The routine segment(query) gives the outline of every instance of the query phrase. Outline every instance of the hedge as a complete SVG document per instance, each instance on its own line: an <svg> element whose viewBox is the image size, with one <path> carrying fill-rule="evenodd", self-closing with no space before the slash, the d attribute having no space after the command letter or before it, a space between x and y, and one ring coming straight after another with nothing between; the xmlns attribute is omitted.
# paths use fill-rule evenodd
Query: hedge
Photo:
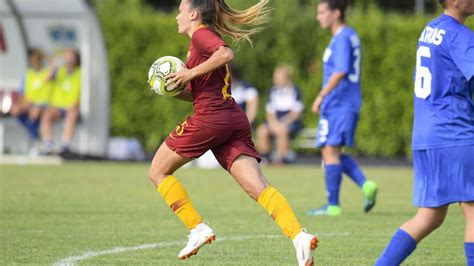
<svg viewBox="0 0 474 266"><path fill-rule="evenodd" d="M94 2L102 25L107 47L112 84L111 133L115 135L137 137L149 151L155 150L179 121L185 120L192 111L191 104L153 94L146 82L148 69L156 58L166 55L174 55L184 59L187 53L189 37L177 34L175 13L166 13L154 10L138 0L102 0ZM357 30L362 42L362 82L363 104L353 152L369 156L398 157L409 157L413 109L412 104L413 72L417 39L426 24L435 15L423 15L385 13L373 6L366 8L353 7L348 14L348 24ZM304 119L305 127L316 127L318 117L308 109L321 86L322 76L321 56L331 37L329 32L321 30L314 18L316 7L314 2L308 7L284 0L273 0L271 4L273 9L271 21L264 30L255 36L253 46L246 43L236 44L226 39L236 52L235 61L242 67L243 77L255 85L260 91L262 102L257 123L264 119L264 103L274 67L280 63L289 63L295 67L295 83L301 87L306 108ZM233 0L228 2L237 8L243 8L256 2L249 0ZM467 24L472 28L474 22L472 18Z"/></svg>

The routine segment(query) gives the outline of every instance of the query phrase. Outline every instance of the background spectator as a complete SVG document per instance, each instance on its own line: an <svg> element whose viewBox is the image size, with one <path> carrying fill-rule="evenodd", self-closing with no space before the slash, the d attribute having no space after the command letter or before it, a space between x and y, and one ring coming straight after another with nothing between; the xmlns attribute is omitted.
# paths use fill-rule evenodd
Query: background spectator
<svg viewBox="0 0 474 266"><path fill-rule="evenodd" d="M289 149L290 139L295 136L302 127L301 116L304 106L301 100L301 94L299 88L294 85L293 80L293 70L291 66L287 65L280 65L275 70L273 76L273 86L270 90L267 104L266 105L266 122L258 127L257 132L257 146L263 158L269 161L273 158L270 157L271 149L271 139L273 136L276 140L277 155L275 159L276 165L290 162L287 157Z"/></svg>
<svg viewBox="0 0 474 266"><path fill-rule="evenodd" d="M53 132L52 128L53 122L64 119L64 127L62 136L61 153L68 152L73 137L74 131L79 115L79 109L81 82L80 55L75 49L66 49L63 55L64 65L56 69L53 69L51 77L54 81L54 87L51 101L51 105L43 114L41 118L41 137L44 144L44 149L47 154L51 154L54 148L53 137Z"/></svg>
<svg viewBox="0 0 474 266"><path fill-rule="evenodd" d="M235 65L231 65L231 76L232 84L231 88L232 92L232 96L242 109L245 111L250 124L251 126L257 115L259 102L259 94L257 89L252 85L248 82L241 79L241 75L239 67Z"/></svg>
<svg viewBox="0 0 474 266"><path fill-rule="evenodd" d="M39 139L39 135L38 131L41 112L46 109L50 99L52 88L52 84L48 79L49 69L43 67L43 63L44 55L40 49L36 48L32 48L28 51L29 61L29 68L28 68L20 86L20 99L18 103L12 106L11 115L18 118L21 123L25 126L28 131L32 144L33 144L31 152L36 154L37 150L36 143Z"/></svg>

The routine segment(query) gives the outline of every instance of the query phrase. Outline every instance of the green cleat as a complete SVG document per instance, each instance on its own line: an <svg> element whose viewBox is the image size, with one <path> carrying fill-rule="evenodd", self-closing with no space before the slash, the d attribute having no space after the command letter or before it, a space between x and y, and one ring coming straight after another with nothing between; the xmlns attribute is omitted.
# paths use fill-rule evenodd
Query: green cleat
<svg viewBox="0 0 474 266"><path fill-rule="evenodd" d="M340 206L338 205L325 205L317 209L311 209L306 212L307 215L314 216L324 215L331 216L339 216L342 214L342 210Z"/></svg>
<svg viewBox="0 0 474 266"><path fill-rule="evenodd" d="M372 181L366 181L363 186L362 189L364 196L364 212L368 212L375 206L378 187L376 183Z"/></svg>

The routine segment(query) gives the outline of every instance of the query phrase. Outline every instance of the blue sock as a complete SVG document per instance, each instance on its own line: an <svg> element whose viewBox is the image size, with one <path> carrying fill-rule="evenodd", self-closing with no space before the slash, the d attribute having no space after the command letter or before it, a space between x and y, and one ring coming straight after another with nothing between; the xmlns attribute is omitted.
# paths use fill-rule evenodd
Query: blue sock
<svg viewBox="0 0 474 266"><path fill-rule="evenodd" d="M31 139L36 140L40 139L39 138L39 130L38 132L39 126L39 120L35 120L37 121L30 121L29 126L28 124L28 129Z"/></svg>
<svg viewBox="0 0 474 266"><path fill-rule="evenodd" d="M465 242L464 245L466 258L467 260L467 266L474 266L474 242Z"/></svg>
<svg viewBox="0 0 474 266"><path fill-rule="evenodd" d="M375 264L375 266L397 266L401 264L415 249L417 244L415 240L407 233L401 229L398 229L392 238L382 254L378 259Z"/></svg>
<svg viewBox="0 0 474 266"><path fill-rule="evenodd" d="M359 187L362 187L366 180L366 178L359 166L355 160L349 156L345 154L342 154L340 158L343 169L343 172L349 176Z"/></svg>
<svg viewBox="0 0 474 266"><path fill-rule="evenodd" d="M22 114L17 117L21 124L25 126L28 130L30 123L30 122L28 118L28 115L25 113Z"/></svg>
<svg viewBox="0 0 474 266"><path fill-rule="evenodd" d="M342 177L342 166L339 164L334 164L330 165L326 165L324 166L325 170L325 175L326 187L328 195L328 204L331 205L339 205L339 193Z"/></svg>

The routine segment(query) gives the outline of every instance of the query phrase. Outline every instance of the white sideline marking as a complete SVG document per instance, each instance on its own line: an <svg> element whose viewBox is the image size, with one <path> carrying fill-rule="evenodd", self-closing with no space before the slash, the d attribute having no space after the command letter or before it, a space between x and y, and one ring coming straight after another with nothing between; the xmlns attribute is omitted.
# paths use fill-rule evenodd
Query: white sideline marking
<svg viewBox="0 0 474 266"><path fill-rule="evenodd" d="M98 251L89 251L77 256L71 256L56 262L52 265L57 266L72 266L81 261L87 260L96 257L107 255L123 253L131 251L144 250L162 248L173 246L177 246L182 245L187 243L184 241L175 241L173 242L163 242L151 244L145 244L136 246L128 247L116 247L108 250ZM282 235L262 235L260 236L237 236L225 238L225 237L216 239L216 242L225 241L239 241L251 239L274 238L279 238L284 236ZM340 232L342 233L337 233L315 234L318 236L348 236L351 234L348 232Z"/></svg>
<svg viewBox="0 0 474 266"><path fill-rule="evenodd" d="M0 165L60 165L63 163L63 159L61 157L57 156L38 156L18 155L0 155ZM0 148L1 150L1 145Z"/></svg>

